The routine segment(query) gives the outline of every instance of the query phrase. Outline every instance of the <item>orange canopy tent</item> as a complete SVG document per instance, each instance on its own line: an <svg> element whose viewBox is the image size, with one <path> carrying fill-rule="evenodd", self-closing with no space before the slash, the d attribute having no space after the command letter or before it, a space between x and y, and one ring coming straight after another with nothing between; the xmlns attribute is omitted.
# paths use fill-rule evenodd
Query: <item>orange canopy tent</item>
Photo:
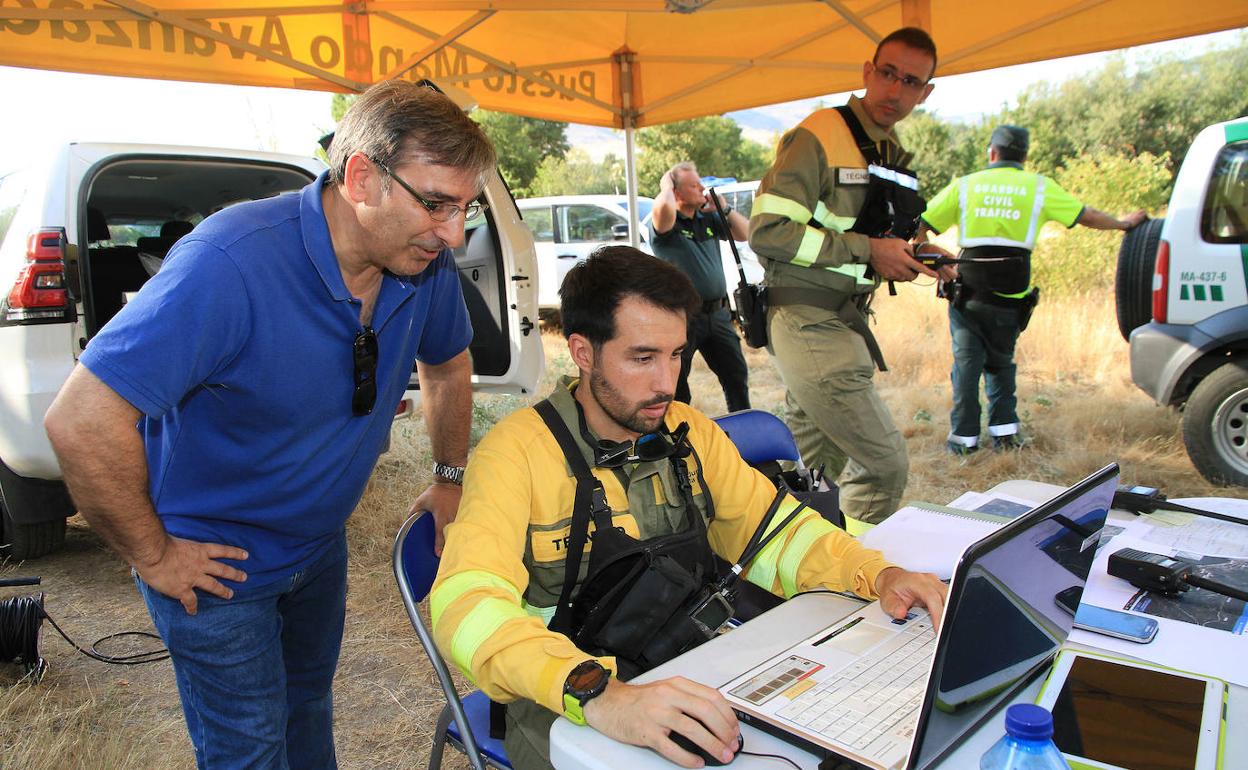
<svg viewBox="0 0 1248 770"><path fill-rule="evenodd" d="M950 75L1227 29L1248 25L1246 0L1033 0L1009 4L994 0L344 0L338 3L309 0L151 0L0 0L0 64L110 75L351 92L388 78L430 79L467 90L481 107L540 118L625 128L630 199L636 193L633 128L859 88L862 65L883 35L906 24L931 32L941 52L937 75Z"/></svg>
<svg viewBox="0 0 1248 770"><path fill-rule="evenodd" d="M548 119L629 128L860 88L861 66L882 36L902 24L930 30L940 49L939 76L1132 45L1248 25L1248 1L1204 0L1189 4L1165 0L1037 0L1008 4L993 0L355 0L338 3L309 0L151 0L0 0L0 65L164 79L355 92L387 77L427 78L468 90L482 107Z"/></svg>

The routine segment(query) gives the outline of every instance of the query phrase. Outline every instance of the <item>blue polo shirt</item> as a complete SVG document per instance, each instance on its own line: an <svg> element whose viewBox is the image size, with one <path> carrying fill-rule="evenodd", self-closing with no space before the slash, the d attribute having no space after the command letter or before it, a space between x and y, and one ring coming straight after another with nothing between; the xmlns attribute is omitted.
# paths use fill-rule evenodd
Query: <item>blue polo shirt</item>
<svg viewBox="0 0 1248 770"><path fill-rule="evenodd" d="M453 257L447 249L418 276L384 276L372 320L379 344L377 405L369 416L353 416L351 406L354 389L352 343L361 326L359 302L347 291L332 245L321 201L325 173L299 193L233 206L206 219L171 251L159 273L92 339L79 361L144 415L137 425L144 438L152 499L166 530L177 537L244 547L251 558L236 564L249 578L231 587L244 592L287 577L317 560L334 541L359 500L390 431L394 412L409 382L414 361L440 365L467 348L472 334Z"/></svg>

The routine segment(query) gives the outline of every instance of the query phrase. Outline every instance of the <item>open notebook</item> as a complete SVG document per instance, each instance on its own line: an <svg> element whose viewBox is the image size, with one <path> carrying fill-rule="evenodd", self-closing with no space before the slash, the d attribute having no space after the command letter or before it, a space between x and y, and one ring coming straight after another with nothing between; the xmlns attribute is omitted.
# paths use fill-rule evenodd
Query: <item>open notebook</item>
<svg viewBox="0 0 1248 770"><path fill-rule="evenodd" d="M933 573L942 579L949 579L958 559L968 546L984 538L1012 520L1013 516L977 511L971 511L919 502L913 502L901 509L860 537L863 545L881 551L889 561L908 570Z"/></svg>

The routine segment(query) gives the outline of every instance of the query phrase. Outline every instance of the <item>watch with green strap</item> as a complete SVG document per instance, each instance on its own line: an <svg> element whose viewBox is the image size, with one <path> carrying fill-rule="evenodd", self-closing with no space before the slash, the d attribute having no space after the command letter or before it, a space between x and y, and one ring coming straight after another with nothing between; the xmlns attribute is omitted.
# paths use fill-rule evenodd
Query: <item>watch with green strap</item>
<svg viewBox="0 0 1248 770"><path fill-rule="evenodd" d="M583 709L587 702L602 693L606 689L611 673L597 661L590 659L579 664L571 670L565 681L563 691L564 716L575 724L586 725Z"/></svg>

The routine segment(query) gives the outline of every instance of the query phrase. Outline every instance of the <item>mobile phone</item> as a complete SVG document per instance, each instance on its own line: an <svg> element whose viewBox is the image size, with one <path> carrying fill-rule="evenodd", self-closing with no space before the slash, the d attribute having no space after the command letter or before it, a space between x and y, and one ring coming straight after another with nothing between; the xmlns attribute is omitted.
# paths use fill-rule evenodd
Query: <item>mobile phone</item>
<svg viewBox="0 0 1248 770"><path fill-rule="evenodd" d="M1074 627L1138 643L1147 643L1152 641L1158 630L1158 622L1154 619L1119 611L1102 608L1092 605L1079 605L1083 587L1073 586L1058 593L1055 597L1056 604L1075 618Z"/></svg>

